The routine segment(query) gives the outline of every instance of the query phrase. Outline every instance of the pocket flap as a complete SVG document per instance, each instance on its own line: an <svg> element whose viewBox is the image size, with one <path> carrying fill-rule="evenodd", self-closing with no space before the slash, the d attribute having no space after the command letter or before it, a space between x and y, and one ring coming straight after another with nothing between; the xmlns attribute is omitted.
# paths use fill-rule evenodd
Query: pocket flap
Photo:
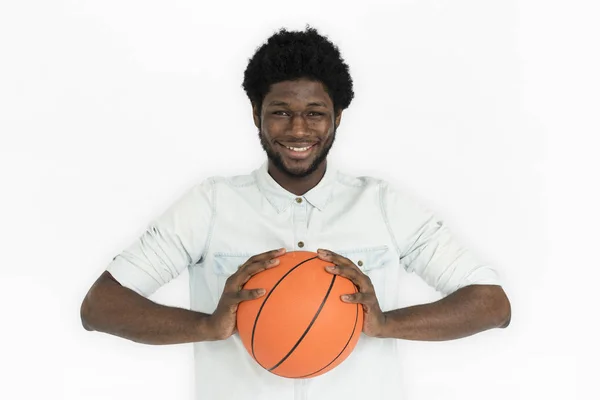
<svg viewBox="0 0 600 400"><path fill-rule="evenodd" d="M385 266L388 253L388 245L360 248L356 248L341 250L332 250L341 255L349 259L362 270L367 271L383 267ZM253 255L244 253L215 253L213 267L215 274L227 276L231 275L237 271L238 267L246 262Z"/></svg>
<svg viewBox="0 0 600 400"><path fill-rule="evenodd" d="M358 267L362 270L367 271L383 267L385 266L388 252L388 246L385 245L379 246L363 248L359 248L334 251L339 254L349 259Z"/></svg>
<svg viewBox="0 0 600 400"><path fill-rule="evenodd" d="M252 256L251 254L237 253L215 253L214 258L213 269L215 274L220 275L229 276L237 271L238 267L245 263Z"/></svg>

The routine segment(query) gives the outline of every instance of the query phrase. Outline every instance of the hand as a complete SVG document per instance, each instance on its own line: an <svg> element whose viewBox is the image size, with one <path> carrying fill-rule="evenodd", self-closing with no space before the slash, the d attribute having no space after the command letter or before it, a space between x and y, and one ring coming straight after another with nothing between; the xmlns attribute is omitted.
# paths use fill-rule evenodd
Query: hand
<svg viewBox="0 0 600 400"><path fill-rule="evenodd" d="M243 265L239 266L237 271L228 278L225 284L224 289L218 304L214 312L208 319L208 328L211 333L209 336L215 340L224 340L231 336L236 330L236 315L239 302L260 298L266 293L265 289L258 289L246 290L242 289L243 285L254 275L269 268L274 267L280 263L277 258L285 253L285 249L278 249L256 255L248 259Z"/></svg>
<svg viewBox="0 0 600 400"><path fill-rule="evenodd" d="M358 303L362 304L364 312L364 318L363 331L366 335L374 337L382 337L386 321L386 318L380 307L370 278L366 275L350 260L329 250L319 249L317 253L320 259L333 263L336 266L329 266L325 268L328 272L348 278L351 281L358 287L358 292L353 294L346 294L341 296L342 301L349 303Z"/></svg>

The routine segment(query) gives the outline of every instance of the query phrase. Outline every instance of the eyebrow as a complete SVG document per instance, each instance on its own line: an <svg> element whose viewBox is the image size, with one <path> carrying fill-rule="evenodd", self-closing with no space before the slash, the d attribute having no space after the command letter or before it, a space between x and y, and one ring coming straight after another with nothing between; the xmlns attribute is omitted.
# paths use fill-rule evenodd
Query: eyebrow
<svg viewBox="0 0 600 400"><path fill-rule="evenodd" d="M269 102L268 106L289 106L289 103L282 101L276 100ZM314 106L327 107L326 103L319 101L315 102L311 102L306 105L308 106Z"/></svg>

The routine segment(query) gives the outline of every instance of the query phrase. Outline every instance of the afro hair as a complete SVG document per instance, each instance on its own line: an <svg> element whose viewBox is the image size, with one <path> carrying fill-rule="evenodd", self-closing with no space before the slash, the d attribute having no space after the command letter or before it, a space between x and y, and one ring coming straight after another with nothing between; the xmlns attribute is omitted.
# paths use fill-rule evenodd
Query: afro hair
<svg viewBox="0 0 600 400"><path fill-rule="evenodd" d="M269 91L272 84L279 82L304 78L321 82L324 86L332 101L336 112L346 109L350 104L354 96L353 85L348 66L343 60L337 47L325 37L319 34L316 29L308 27L303 31L288 31L282 28L258 48L250 60L244 73L243 88L251 102L260 110L264 98Z"/></svg>

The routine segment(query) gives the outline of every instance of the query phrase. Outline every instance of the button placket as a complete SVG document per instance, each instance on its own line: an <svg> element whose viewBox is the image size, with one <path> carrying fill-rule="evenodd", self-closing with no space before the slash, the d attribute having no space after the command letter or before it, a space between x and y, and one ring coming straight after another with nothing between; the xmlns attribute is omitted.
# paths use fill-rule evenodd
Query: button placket
<svg viewBox="0 0 600 400"><path fill-rule="evenodd" d="M294 228L294 232L295 240L294 247L301 249L305 247L305 243L307 236L307 204L302 197L296 197L294 207L293 218Z"/></svg>

